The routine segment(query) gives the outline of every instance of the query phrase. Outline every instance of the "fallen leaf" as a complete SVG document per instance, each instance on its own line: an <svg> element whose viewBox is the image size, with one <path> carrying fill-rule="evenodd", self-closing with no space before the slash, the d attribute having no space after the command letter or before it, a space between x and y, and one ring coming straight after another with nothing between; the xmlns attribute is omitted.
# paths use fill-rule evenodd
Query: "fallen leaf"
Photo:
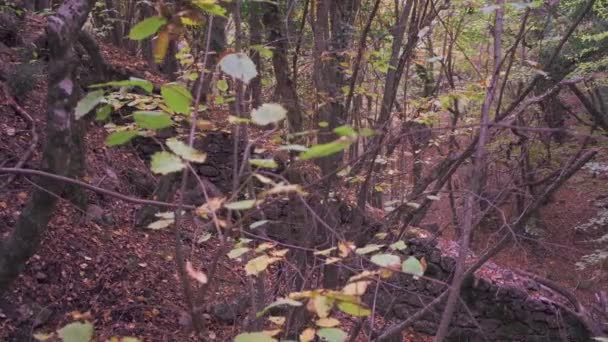
<svg viewBox="0 0 608 342"><path fill-rule="evenodd" d="M201 271L197 270L195 270L190 261L187 261L186 266L186 270L189 276L197 281L202 284L206 284L208 281L206 274Z"/></svg>

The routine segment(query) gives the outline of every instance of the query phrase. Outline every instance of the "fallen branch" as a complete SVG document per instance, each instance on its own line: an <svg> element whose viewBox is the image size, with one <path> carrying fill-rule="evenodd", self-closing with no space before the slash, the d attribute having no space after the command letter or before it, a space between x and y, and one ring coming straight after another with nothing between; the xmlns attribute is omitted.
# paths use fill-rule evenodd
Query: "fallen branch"
<svg viewBox="0 0 608 342"><path fill-rule="evenodd" d="M152 200L148 200L129 196L116 192L89 184L75 179L46 172L38 170L15 168L0 168L0 173L3 173L17 175L19 174L24 175L32 175L50 178L56 180L71 184L77 185L89 190L117 198L130 203L139 204L148 204L168 208L178 208L178 204L171 203ZM197 208L195 206L184 204L181 209L193 210Z"/></svg>

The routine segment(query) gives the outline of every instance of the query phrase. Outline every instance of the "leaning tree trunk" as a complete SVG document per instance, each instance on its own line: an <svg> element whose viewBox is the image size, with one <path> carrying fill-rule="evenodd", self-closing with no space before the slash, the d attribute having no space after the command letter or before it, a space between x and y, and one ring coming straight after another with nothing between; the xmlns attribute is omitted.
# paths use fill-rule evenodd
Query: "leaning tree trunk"
<svg viewBox="0 0 608 342"><path fill-rule="evenodd" d="M82 26L95 2L94 0L66 0L54 16L49 17L46 31L49 44L49 70L47 107L47 122L46 143L42 159L42 167L44 171L60 175L69 174L73 142L72 135L72 113L79 96L75 71L77 65L73 47L78 38ZM35 182L41 187L35 190L22 213L12 234L0 247L0 293L4 292L23 269L28 259L36 252L54 210L57 200L54 194L61 193L63 188L61 183L42 177Z"/></svg>

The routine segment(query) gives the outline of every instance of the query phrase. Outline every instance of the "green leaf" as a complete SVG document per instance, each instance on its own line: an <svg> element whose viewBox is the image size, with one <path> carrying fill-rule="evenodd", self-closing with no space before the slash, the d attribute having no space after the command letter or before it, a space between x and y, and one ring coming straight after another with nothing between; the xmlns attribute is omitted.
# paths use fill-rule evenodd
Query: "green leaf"
<svg viewBox="0 0 608 342"><path fill-rule="evenodd" d="M113 107L110 105L105 105L101 107L96 111L96 120L101 121L105 121L110 115L112 111Z"/></svg>
<svg viewBox="0 0 608 342"><path fill-rule="evenodd" d="M342 342L346 341L348 337L347 333L342 330L338 328L322 328L317 331L317 334L321 340L321 341L332 342Z"/></svg>
<svg viewBox="0 0 608 342"><path fill-rule="evenodd" d="M227 255L230 259L236 259L240 257L252 249L248 248L249 247L238 247L240 248L235 248L230 251Z"/></svg>
<svg viewBox="0 0 608 342"><path fill-rule="evenodd" d="M360 248L357 248L355 251L356 254L361 255L367 254L373 252L380 250L384 245L374 244L369 244L365 246Z"/></svg>
<svg viewBox="0 0 608 342"><path fill-rule="evenodd" d="M192 0L192 3L199 7L202 10L206 12L215 16L217 16L226 17L227 13L227 10L223 7L218 4L212 3L210 1L206 0Z"/></svg>
<svg viewBox="0 0 608 342"><path fill-rule="evenodd" d="M261 57L270 58L273 56L273 51L263 45L253 45L249 48L259 53Z"/></svg>
<svg viewBox="0 0 608 342"><path fill-rule="evenodd" d="M227 55L220 60L219 65L222 71L233 78L240 80L246 84L248 84L251 79L255 78L258 74L256 67L252 60L244 53L233 53Z"/></svg>
<svg viewBox="0 0 608 342"><path fill-rule="evenodd" d="M192 96L188 90L180 84L174 83L169 83L161 87L161 94L164 100L171 109L175 112L185 114L189 114L192 101Z"/></svg>
<svg viewBox="0 0 608 342"><path fill-rule="evenodd" d="M267 168L272 169L276 168L278 166L275 160L273 159L250 159L249 162L251 165L256 166L263 168Z"/></svg>
<svg viewBox="0 0 608 342"><path fill-rule="evenodd" d="M411 274L417 277L421 277L424 273L424 269L423 265L419 262L419 260L412 256L409 256L402 264L402 271L405 273Z"/></svg>
<svg viewBox="0 0 608 342"><path fill-rule="evenodd" d="M360 305L359 304L347 301L341 301L339 302L338 302L337 306L339 310L352 316L359 317L363 317L368 316L371 314L371 310Z"/></svg>
<svg viewBox="0 0 608 342"><path fill-rule="evenodd" d="M261 316L270 309L275 307L288 305L289 306L293 306L295 307L302 306L302 303L298 301L292 299L286 298L281 298L279 299L278 299L274 302L265 307L265 308L256 314L257 318Z"/></svg>
<svg viewBox="0 0 608 342"><path fill-rule="evenodd" d="M287 111L282 105L275 103L265 103L258 108L254 109L251 114L251 121L255 124L263 126L273 123L277 123L285 119Z"/></svg>
<svg viewBox="0 0 608 342"><path fill-rule="evenodd" d="M407 249L407 246L404 241L400 240L390 245L389 248L393 250L397 250L399 251Z"/></svg>
<svg viewBox="0 0 608 342"><path fill-rule="evenodd" d="M115 146L122 145L128 142L138 135L138 131L118 131L120 132L115 132L111 134L106 138L105 143L106 145L110 147Z"/></svg>
<svg viewBox="0 0 608 342"><path fill-rule="evenodd" d="M168 22L165 18L159 16L155 16L144 19L131 28L129 34L129 38L133 40L140 40L144 39L153 35L163 26Z"/></svg>
<svg viewBox="0 0 608 342"><path fill-rule="evenodd" d="M242 333L237 336L236 337L234 341L235 342L273 342L277 341L276 339L262 332L255 332L251 333Z"/></svg>
<svg viewBox="0 0 608 342"><path fill-rule="evenodd" d="M322 128L325 128L329 126L329 123L325 121L322 121L318 123L318 126Z"/></svg>
<svg viewBox="0 0 608 342"><path fill-rule="evenodd" d="M347 125L343 125L338 127L337 127L332 131L336 134L340 136L357 136L357 133L351 126Z"/></svg>
<svg viewBox="0 0 608 342"><path fill-rule="evenodd" d="M197 163L204 163L206 159L206 154L195 149L178 140L174 138L166 140L167 146L176 154L186 160Z"/></svg>
<svg viewBox="0 0 608 342"><path fill-rule="evenodd" d="M130 78L129 80L115 81L93 85L88 88L90 88L115 87L138 87L144 90L149 93L153 91L153 84L149 81L141 79L135 78Z"/></svg>
<svg viewBox="0 0 608 342"><path fill-rule="evenodd" d="M249 228L251 229L255 229L269 222L269 220L259 220L261 221L257 221L251 224L250 224Z"/></svg>
<svg viewBox="0 0 608 342"><path fill-rule="evenodd" d="M364 137L370 137L375 135L376 133L375 131L369 128L362 128L359 132L360 135Z"/></svg>
<svg viewBox="0 0 608 342"><path fill-rule="evenodd" d="M292 151L303 152L308 150L308 147L301 145L296 144L292 144L290 145L284 145L279 147L278 150L285 150Z"/></svg>
<svg viewBox="0 0 608 342"><path fill-rule="evenodd" d="M401 263L399 256L391 254L377 254L371 257L371 261L375 264L382 267L389 268L399 267Z"/></svg>
<svg viewBox="0 0 608 342"><path fill-rule="evenodd" d="M157 152L152 156L151 163L151 168L152 172L159 174L165 175L176 172L180 171L185 168L185 165L180 158L176 155L165 151Z"/></svg>
<svg viewBox="0 0 608 342"><path fill-rule="evenodd" d="M222 79L221 79L217 81L216 85L217 89L224 92L228 90L228 84L226 80Z"/></svg>
<svg viewBox="0 0 608 342"><path fill-rule="evenodd" d="M63 342L87 342L91 340L93 335L94 328L92 324L88 322L82 323L78 322L74 322L67 325L57 331L59 336Z"/></svg>
<svg viewBox="0 0 608 342"><path fill-rule="evenodd" d="M137 111L133 113L135 122L142 128L147 129L157 130L165 128L172 126L173 122L170 115L164 112L160 111Z"/></svg>
<svg viewBox="0 0 608 342"><path fill-rule="evenodd" d="M306 160L328 156L340 152L349 147L352 142L349 140L339 139L332 142L311 146L307 151L300 153L299 158L303 160Z"/></svg>
<svg viewBox="0 0 608 342"><path fill-rule="evenodd" d="M75 117L77 120L81 118L87 114L97 106L104 98L104 90L98 90L89 93L82 99L77 103L75 110Z"/></svg>
<svg viewBox="0 0 608 342"><path fill-rule="evenodd" d="M256 200L244 200L240 201L234 202L224 204L224 207L231 210L245 210L250 209L254 207L256 203Z"/></svg>

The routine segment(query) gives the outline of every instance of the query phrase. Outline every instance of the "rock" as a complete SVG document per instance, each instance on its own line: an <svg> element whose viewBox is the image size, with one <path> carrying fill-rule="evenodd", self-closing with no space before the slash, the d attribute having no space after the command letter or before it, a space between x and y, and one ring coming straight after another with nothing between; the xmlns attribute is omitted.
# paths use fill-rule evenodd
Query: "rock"
<svg viewBox="0 0 608 342"><path fill-rule="evenodd" d="M240 296L235 302L229 303L224 302L216 305L212 307L211 311L211 315L217 320L221 323L226 324L234 324L240 316L245 314L249 306L249 300L248 296Z"/></svg>
<svg viewBox="0 0 608 342"><path fill-rule="evenodd" d="M87 220L92 221L96 223L98 223L102 222L103 214L104 216L104 211L100 206L96 205L91 205L89 206L88 206L86 214Z"/></svg>

